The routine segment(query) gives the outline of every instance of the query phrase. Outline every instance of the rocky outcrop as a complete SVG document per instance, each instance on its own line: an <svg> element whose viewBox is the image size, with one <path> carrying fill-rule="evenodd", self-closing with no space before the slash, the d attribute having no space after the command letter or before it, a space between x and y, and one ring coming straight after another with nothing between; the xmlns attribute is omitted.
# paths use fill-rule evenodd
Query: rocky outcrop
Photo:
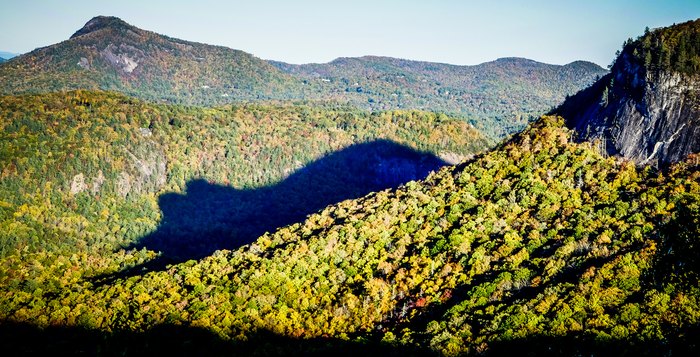
<svg viewBox="0 0 700 357"><path fill-rule="evenodd" d="M71 39L88 34L107 28L130 28L131 26L122 20L116 17L108 16L96 16L86 23L81 29L76 32L70 37Z"/></svg>
<svg viewBox="0 0 700 357"><path fill-rule="evenodd" d="M70 189L71 194L76 194L81 192L87 189L87 186L85 182L85 178L83 174L81 173L74 176L71 182Z"/></svg>
<svg viewBox="0 0 700 357"><path fill-rule="evenodd" d="M138 59L145 57L144 52L132 46L123 44L118 47L110 43L105 49L100 52L100 54L111 66L125 74L130 74L138 67L140 60Z"/></svg>
<svg viewBox="0 0 700 357"><path fill-rule="evenodd" d="M135 152L125 149L125 152L129 158L128 162L129 170L121 172L117 180L116 187L118 194L124 197L131 193L157 192L166 182L167 174L167 160L165 154L159 146L152 142L144 141L138 146Z"/></svg>
<svg viewBox="0 0 700 357"><path fill-rule="evenodd" d="M576 130L579 139L595 141L609 154L622 156L640 165L648 164L659 167L682 160L689 154L700 151L700 76L646 65L635 57L631 48L623 52L616 60L611 73L589 88L568 99L556 112L566 118L569 126Z"/></svg>

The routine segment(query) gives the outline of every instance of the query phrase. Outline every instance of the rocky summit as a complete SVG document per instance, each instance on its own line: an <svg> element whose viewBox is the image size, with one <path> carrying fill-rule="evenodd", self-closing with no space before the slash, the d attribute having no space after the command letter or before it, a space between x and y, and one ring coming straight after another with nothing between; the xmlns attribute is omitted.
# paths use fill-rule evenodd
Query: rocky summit
<svg viewBox="0 0 700 357"><path fill-rule="evenodd" d="M647 32L636 40L628 40L611 68L612 72L594 85L567 100L558 111L568 119L569 126L575 129L580 140L596 140L605 151L631 160L640 165L648 164L661 166L684 159L688 154L700 151L700 19L678 25Z"/></svg>

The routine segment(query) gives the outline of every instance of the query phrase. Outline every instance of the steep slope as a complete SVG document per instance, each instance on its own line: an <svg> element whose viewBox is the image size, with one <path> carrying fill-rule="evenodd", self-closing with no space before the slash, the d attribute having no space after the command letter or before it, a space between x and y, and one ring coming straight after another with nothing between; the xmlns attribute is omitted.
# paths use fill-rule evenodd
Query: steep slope
<svg viewBox="0 0 700 357"><path fill-rule="evenodd" d="M334 97L347 99L359 106L366 106L373 109L406 108L419 108L460 114L468 118L473 125L492 136L499 137L522 130L529 120L564 100L565 96L585 87L608 72L593 63L580 61L562 66L546 64L520 58L503 58L495 61L473 66L462 66L405 60L393 58L368 56L357 58L340 58L326 64L291 65L283 63L273 63L286 72L319 84Z"/></svg>
<svg viewBox="0 0 700 357"><path fill-rule="evenodd" d="M75 33L69 40L28 53L0 67L0 94L32 93L78 89L114 90L147 100L200 105L214 105L245 101L272 100L335 101L372 111L407 109L438 111L461 117L492 137L500 137L521 130L528 121L560 103L567 94L573 94L607 72L588 62L577 62L564 66L554 66L523 59L503 59L476 66L458 66L378 57L342 58L327 64L298 66L275 62L267 62L241 51L180 40L139 29L115 17L96 17Z"/></svg>
<svg viewBox="0 0 700 357"><path fill-rule="evenodd" d="M163 100L193 104L229 103L231 97L241 100L252 100L301 96L295 91L301 86L301 82L281 72L266 62L242 51L180 40L136 28L117 18L98 16L89 21L68 40L55 45L44 47L23 55L13 61L11 65L0 67L1 92L6 94L81 89L93 89L114 90L152 100Z"/></svg>
<svg viewBox="0 0 700 357"><path fill-rule="evenodd" d="M626 42L612 69L612 73L590 88L569 99L557 112L566 117L570 127L577 129L579 138L583 140L598 140L607 152L627 158L639 164L665 165L682 160L689 154L700 151L700 19L673 26L649 31L635 40Z"/></svg>
<svg viewBox="0 0 700 357"><path fill-rule="evenodd" d="M79 91L53 94L0 97L0 266L19 268L34 260L47 267L70 256L78 255L81 275L97 269L108 274L162 251L160 265L207 256L217 249L238 247L255 239L258 235L298 221L327 205L425 177L431 171L452 161L463 160L491 143L463 121L432 113L409 111L370 113L345 107L271 106L251 105L222 107L217 109L151 104L113 93ZM132 247L125 255L123 247Z"/></svg>
<svg viewBox="0 0 700 357"><path fill-rule="evenodd" d="M350 342L449 355L465 353L482 354L510 352L577 355L584 354L680 354L697 348L697 326L700 321L697 248L700 217L700 178L697 166L681 165L662 177L601 155L591 145L573 143L560 118L546 118L497 149L462 165L446 168L422 181L333 205L301 222L260 237L256 242L233 251L222 251L202 260L175 265L166 270L93 284L77 271L56 275L47 273L61 267L38 266L4 270L2 285L11 287L2 296L2 319L18 322L33 322L43 326L74 326L93 331L147 331L150 345L160 345L169 326L206 329L222 338L227 349L254 349L258 354L329 353ZM13 341L37 336L12 329ZM71 345L59 342L56 347L71 349Z"/></svg>
<svg viewBox="0 0 700 357"><path fill-rule="evenodd" d="M431 113L404 111L371 114L343 107L241 105L213 109L149 104L117 94L79 92L0 97L0 334L0 346L13 354L157 354L170 353L284 355L366 354L534 355L697 355L700 338L700 158L695 154L660 171L607 156L595 142L577 143L561 117L544 117L492 151L428 175L440 162L438 155L457 158L468 154L485 139L466 122ZM349 198L308 215L303 221L277 229L278 220L296 212L286 204L326 205L312 198L335 189L345 192L332 200ZM666 62L649 53L641 58L663 70L693 76L694 61ZM275 223L253 242L238 240L241 222ZM603 80L578 97L587 107L610 82ZM391 186L406 184L361 196L367 187ZM626 95L634 97L637 87L630 86ZM359 181L359 191L345 190ZM279 200L267 206L269 196Z"/></svg>

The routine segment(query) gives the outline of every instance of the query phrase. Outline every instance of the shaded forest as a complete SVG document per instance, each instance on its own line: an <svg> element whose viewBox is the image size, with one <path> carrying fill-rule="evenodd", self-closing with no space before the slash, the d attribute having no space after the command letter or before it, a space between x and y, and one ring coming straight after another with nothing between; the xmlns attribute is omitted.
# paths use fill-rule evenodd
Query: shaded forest
<svg viewBox="0 0 700 357"><path fill-rule="evenodd" d="M0 97L0 332L0 349L16 354L97 354L116 355L169 354L324 355L331 354L434 355L697 355L700 335L700 155L693 154L660 170L611 157L599 143L579 142L560 116L543 116L491 150L489 137L460 118L412 110L368 112L339 104L241 104L210 108L155 104L108 92L75 91L47 94ZM680 60L681 49L664 51L664 46L681 46L697 35L693 21L670 30L653 30L624 47L646 64L645 40L656 41L648 65L694 75L693 59ZM99 22L77 34L76 38L90 38ZM576 96L583 102L597 100L588 90ZM128 25L118 22L113 31L129 32Z"/></svg>
<svg viewBox="0 0 700 357"><path fill-rule="evenodd" d="M695 260L700 218L700 174L693 158L662 174L603 156L591 144L573 142L562 118L547 117L492 151L453 167L445 167L423 180L333 204L299 222L260 236L252 243L157 270L137 272L95 284L95 273L112 273L159 258L151 250L120 250L99 256L61 253L52 263L35 252L33 260L5 257L2 279L6 292L2 297L4 321L29 322L39 327L66 326L111 333L144 333L170 325L204 329L235 345L253 339L264 330L302 348L313 341L360 348L384 348L443 354L500 354L513 348L542 353L633 354L680 353L698 348L691 338L697 335L699 300ZM266 351L262 345L251 353Z"/></svg>
<svg viewBox="0 0 700 357"><path fill-rule="evenodd" d="M255 240L259 236L290 224L302 221L306 216L327 206L344 200L358 198L373 192L396 187L410 181L423 179L431 172L445 166L445 162L435 156L417 151L390 141L380 140L374 142L353 145L328 155L301 168L276 185L247 190L240 190L199 179L189 181L183 194L175 193L163 193L158 199L162 217L157 230L139 239L126 248L139 250L143 248L161 253L160 257L144 266L133 267L127 274L147 270L163 269L166 265L205 257L220 249L236 249Z"/></svg>

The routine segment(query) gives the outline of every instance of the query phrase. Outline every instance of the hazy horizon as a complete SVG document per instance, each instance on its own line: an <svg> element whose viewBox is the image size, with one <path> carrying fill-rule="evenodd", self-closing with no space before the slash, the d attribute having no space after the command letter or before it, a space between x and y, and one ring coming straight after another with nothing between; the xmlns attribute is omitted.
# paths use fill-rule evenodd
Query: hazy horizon
<svg viewBox="0 0 700 357"><path fill-rule="evenodd" d="M296 3L269 0L252 3L248 2L208 0L193 5L182 1L151 1L145 4L127 0L117 3L100 3L82 0L70 2L31 0L1 5L0 21L5 30L0 32L0 51L23 53L66 40L95 15L116 16L137 27L184 40L224 46L245 51L263 59L294 63L325 63L339 57L380 56L463 65L474 65L505 57L519 57L552 64L565 64L580 60L591 61L604 67L611 62L616 51L626 39L640 35L647 26L651 28L671 25L700 17L700 2L678 0L662 2L646 1L593 1L572 4L546 0L528 1L502 1L497 4L483 1L437 1L427 4L416 1L385 1L373 3L365 0L343 3L308 1Z"/></svg>

